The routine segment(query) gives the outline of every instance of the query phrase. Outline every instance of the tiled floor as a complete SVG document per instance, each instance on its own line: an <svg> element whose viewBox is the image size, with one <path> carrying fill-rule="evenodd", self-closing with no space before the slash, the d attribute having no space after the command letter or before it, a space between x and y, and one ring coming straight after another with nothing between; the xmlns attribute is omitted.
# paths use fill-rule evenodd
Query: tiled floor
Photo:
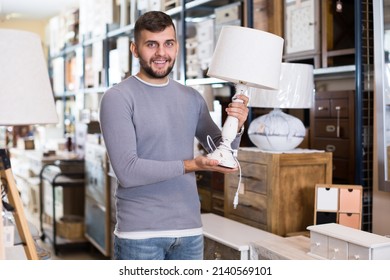
<svg viewBox="0 0 390 280"><path fill-rule="evenodd" d="M37 240L37 250L38 254L42 260L46 259L51 260L104 260L109 258L104 256L95 248L94 248L92 244L78 248L63 248L58 251L57 256L54 252L52 244L46 241Z"/></svg>

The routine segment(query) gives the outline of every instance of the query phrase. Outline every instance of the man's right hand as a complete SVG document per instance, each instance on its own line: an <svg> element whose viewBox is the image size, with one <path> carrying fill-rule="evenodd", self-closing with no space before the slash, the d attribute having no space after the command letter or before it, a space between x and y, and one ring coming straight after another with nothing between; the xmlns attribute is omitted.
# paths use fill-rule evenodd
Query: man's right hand
<svg viewBox="0 0 390 280"><path fill-rule="evenodd" d="M191 160L184 160L184 163L185 173L193 172L198 171L213 171L223 173L225 174L237 172L238 168L227 168L219 165L219 164L218 160L212 159L210 159L205 156L197 156L197 157Z"/></svg>

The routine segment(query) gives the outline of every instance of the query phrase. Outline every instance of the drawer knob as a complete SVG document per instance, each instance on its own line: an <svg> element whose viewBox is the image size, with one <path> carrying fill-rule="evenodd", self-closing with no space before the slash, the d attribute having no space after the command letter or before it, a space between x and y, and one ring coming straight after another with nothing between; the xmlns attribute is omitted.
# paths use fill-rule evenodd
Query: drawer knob
<svg viewBox="0 0 390 280"><path fill-rule="evenodd" d="M336 127L333 125L327 125L326 128L326 132L335 132L336 131Z"/></svg>
<svg viewBox="0 0 390 280"><path fill-rule="evenodd" d="M320 106L317 108L319 112L320 111L328 110L328 108L326 107Z"/></svg>
<svg viewBox="0 0 390 280"><path fill-rule="evenodd" d="M330 152L334 152L336 149L335 145L326 145L326 151Z"/></svg>
<svg viewBox="0 0 390 280"><path fill-rule="evenodd" d="M215 259L214 257L214 260L221 260L221 253L217 252L215 252L214 255Z"/></svg>
<svg viewBox="0 0 390 280"><path fill-rule="evenodd" d="M321 243L319 242L315 242L313 245L316 247L320 247Z"/></svg>
<svg viewBox="0 0 390 280"><path fill-rule="evenodd" d="M333 251L333 258L331 259L336 259L336 256L339 251L339 249L338 248L334 248Z"/></svg>

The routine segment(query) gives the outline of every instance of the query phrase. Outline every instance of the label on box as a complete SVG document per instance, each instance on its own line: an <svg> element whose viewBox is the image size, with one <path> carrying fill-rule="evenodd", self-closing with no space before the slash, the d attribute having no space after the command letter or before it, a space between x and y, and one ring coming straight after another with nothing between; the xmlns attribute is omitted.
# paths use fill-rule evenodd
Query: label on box
<svg viewBox="0 0 390 280"><path fill-rule="evenodd" d="M14 246L14 226L12 225L5 225L3 229L4 241L4 247L10 247Z"/></svg>

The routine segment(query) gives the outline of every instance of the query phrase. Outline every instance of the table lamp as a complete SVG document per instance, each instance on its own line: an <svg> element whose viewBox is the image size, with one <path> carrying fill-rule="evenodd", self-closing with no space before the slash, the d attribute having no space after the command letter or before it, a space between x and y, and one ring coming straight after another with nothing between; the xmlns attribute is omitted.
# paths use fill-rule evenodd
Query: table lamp
<svg viewBox="0 0 390 280"><path fill-rule="evenodd" d="M301 120L293 116L284 113L281 109L287 108L292 109L300 109L311 108L314 98L313 65L294 63L282 63L281 70L280 81L278 90L270 90L251 88L249 92L251 96L250 104L248 106L252 107L269 108L274 108L271 112L255 119L250 124L248 130L248 135L250 139L259 149L269 151L287 151L296 148L303 140L307 131Z"/></svg>
<svg viewBox="0 0 390 280"><path fill-rule="evenodd" d="M240 93L248 96L248 87L268 89L277 89L279 85L279 81L284 39L274 34L251 28L238 26L224 26L221 30L207 74L208 76L234 83L237 91L233 97L233 102L241 102L241 100L236 98ZM238 119L234 117L228 116L222 128L222 141L219 145L208 157L219 161L219 165L230 168L236 168L238 165L235 155L235 151L232 150L231 145L237 134L238 128Z"/></svg>
<svg viewBox="0 0 390 280"><path fill-rule="evenodd" d="M42 124L53 124L58 122L58 118L53 95L43 51L41 41L38 35L30 32L7 29L0 29L0 102L1 106L0 115L0 125L5 126ZM6 190L1 189L7 194L10 203L14 209L14 217L18 232L23 243L27 258L30 259L37 259L37 255L35 245L28 227L20 197L15 183L8 154L5 147L0 147L1 167L1 177L6 180ZM0 250L4 250L2 242L2 235L0 241ZM0 223L0 227L4 226L1 218Z"/></svg>

